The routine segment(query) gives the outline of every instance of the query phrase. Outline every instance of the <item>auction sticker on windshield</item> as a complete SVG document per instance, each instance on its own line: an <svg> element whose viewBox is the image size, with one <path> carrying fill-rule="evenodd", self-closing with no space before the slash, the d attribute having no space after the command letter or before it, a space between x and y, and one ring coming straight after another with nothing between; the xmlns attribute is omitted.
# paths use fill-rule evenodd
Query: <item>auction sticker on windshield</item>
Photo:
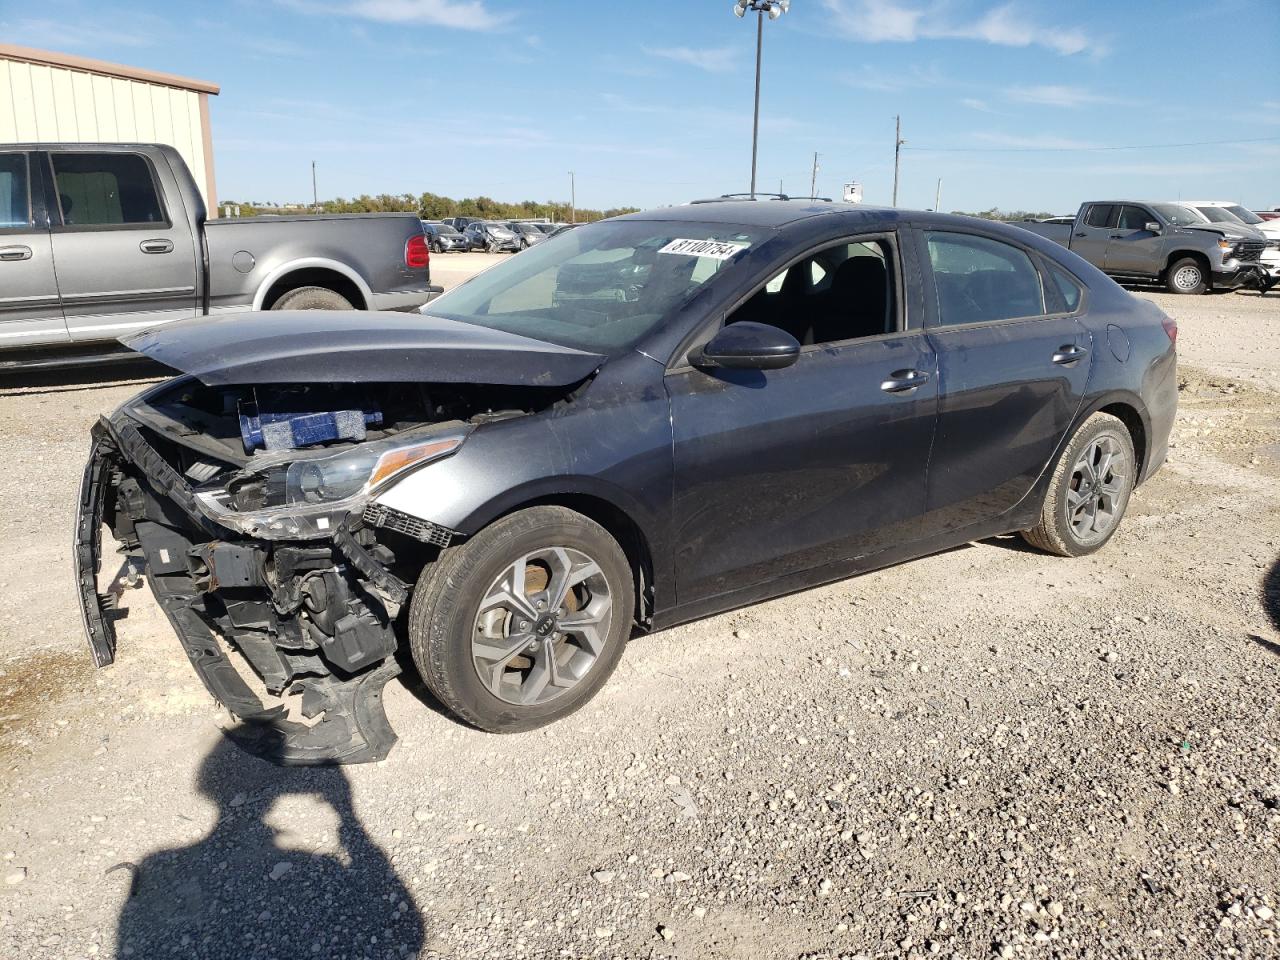
<svg viewBox="0 0 1280 960"><path fill-rule="evenodd" d="M702 257L720 260L727 260L747 248L748 244L711 240L675 239L657 251L658 253Z"/></svg>

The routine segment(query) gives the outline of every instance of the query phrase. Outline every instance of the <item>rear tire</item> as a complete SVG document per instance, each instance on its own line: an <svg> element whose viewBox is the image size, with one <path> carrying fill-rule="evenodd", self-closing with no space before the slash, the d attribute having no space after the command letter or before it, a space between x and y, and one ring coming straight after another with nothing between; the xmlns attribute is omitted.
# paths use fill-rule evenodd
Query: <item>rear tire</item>
<svg viewBox="0 0 1280 960"><path fill-rule="evenodd" d="M1185 257L1171 264L1165 273L1165 284L1170 293L1184 295L1203 294L1208 287L1208 280L1204 266L1200 261L1192 257Z"/></svg>
<svg viewBox="0 0 1280 960"><path fill-rule="evenodd" d="M305 286L287 292L272 305L271 310L355 310L354 305L344 297L336 292L327 288L315 286Z"/></svg>
<svg viewBox="0 0 1280 960"><path fill-rule="evenodd" d="M1029 544L1047 552L1061 556L1078 557L1093 553L1106 544L1118 528L1136 481L1137 463L1130 434L1122 421L1108 414L1096 413L1084 422L1066 446L1055 465L1038 525L1020 533Z"/></svg>
<svg viewBox="0 0 1280 960"><path fill-rule="evenodd" d="M474 726L493 733L521 732L543 726L576 711L598 692L618 664L633 624L634 588L631 568L618 542L602 527L584 516L560 506L537 506L505 516L455 548L448 548L421 573L410 607L408 631L412 656L428 688L447 709ZM572 585L557 602L556 584ZM503 599L518 595L519 603Z"/></svg>

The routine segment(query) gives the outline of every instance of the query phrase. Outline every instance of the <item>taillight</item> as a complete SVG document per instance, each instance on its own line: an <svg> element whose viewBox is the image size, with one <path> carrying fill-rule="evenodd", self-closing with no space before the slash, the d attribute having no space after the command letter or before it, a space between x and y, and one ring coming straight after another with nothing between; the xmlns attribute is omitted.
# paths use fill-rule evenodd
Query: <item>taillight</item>
<svg viewBox="0 0 1280 960"><path fill-rule="evenodd" d="M426 236L420 233L410 237L406 242L404 254L404 262L407 267L415 269L428 268L430 259L430 251Z"/></svg>
<svg viewBox="0 0 1280 960"><path fill-rule="evenodd" d="M1162 325L1171 342L1176 344L1178 332L1178 328L1176 320L1170 317L1166 316L1162 319Z"/></svg>

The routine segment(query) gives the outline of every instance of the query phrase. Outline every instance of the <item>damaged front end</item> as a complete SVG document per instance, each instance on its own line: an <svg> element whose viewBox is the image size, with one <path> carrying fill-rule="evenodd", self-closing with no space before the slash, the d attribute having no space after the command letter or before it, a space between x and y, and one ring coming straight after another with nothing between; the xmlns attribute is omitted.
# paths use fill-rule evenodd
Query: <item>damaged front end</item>
<svg viewBox="0 0 1280 960"><path fill-rule="evenodd" d="M489 419L521 415L539 406L540 391L387 383L344 387L333 384L211 387L187 377L146 393L95 425L80 495L74 554L84 623L95 663L103 667L116 657L116 595L98 592L105 523L132 566L141 570L207 690L245 724L233 731L247 748L285 764L352 763L384 758L396 740L382 708L382 688L397 673L398 623L417 572L454 538L454 532L371 502L375 492L403 474L453 453L475 427ZM495 398L512 404L493 409Z"/></svg>

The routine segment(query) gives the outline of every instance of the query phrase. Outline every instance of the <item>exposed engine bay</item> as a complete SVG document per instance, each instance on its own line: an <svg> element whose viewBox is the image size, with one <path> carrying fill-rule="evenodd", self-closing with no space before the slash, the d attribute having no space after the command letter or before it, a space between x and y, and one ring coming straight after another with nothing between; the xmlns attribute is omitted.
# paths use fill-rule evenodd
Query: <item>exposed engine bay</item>
<svg viewBox="0 0 1280 960"><path fill-rule="evenodd" d="M484 423L534 413L566 398L566 387L393 383L209 386L189 376L148 391L96 425L81 491L74 552L84 620L96 664L103 667L116 657L116 596L101 592L102 526L107 524L129 563L141 570L208 692L245 723L232 733L253 751L292 764L371 761L385 757L396 739L382 708L382 689L398 673L404 611L418 573L458 536L456 532L372 502L372 493L396 477L451 454Z"/></svg>

